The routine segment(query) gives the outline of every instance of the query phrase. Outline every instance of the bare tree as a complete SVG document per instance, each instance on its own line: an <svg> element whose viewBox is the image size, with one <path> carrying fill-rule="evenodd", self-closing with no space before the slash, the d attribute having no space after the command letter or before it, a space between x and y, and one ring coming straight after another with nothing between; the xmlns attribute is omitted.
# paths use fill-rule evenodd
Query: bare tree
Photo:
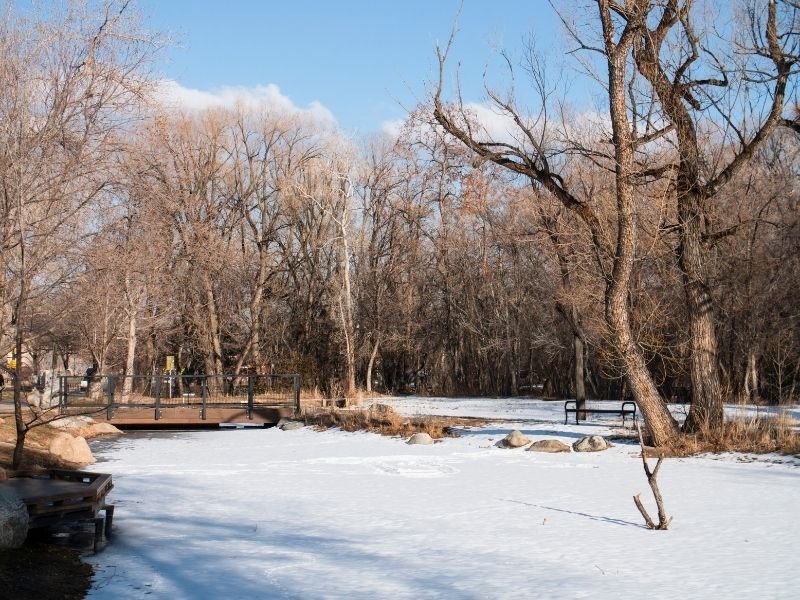
<svg viewBox="0 0 800 600"><path fill-rule="evenodd" d="M536 119L526 118L514 104L513 94L505 98L489 91L493 104L517 126L518 143L488 139L467 115L460 100L453 106L446 106L442 100L443 75L449 46L439 54L439 82L433 97L435 120L448 132L459 140L483 160L489 160L527 179L536 187L540 186L576 215L590 231L598 260L601 264L610 258L610 268L606 269L605 316L631 392L641 409L651 435L657 445L667 444L679 434L677 424L666 408L650 375L641 349L633 335L629 299L631 273L635 263L637 230L635 180L638 171L634 158L635 147L644 141L635 136L628 119L627 91L631 77L630 62L636 38L643 23L634 19L620 28L614 14L617 5L599 0L598 7L601 28L601 46L592 49L603 57L608 74L607 85L612 132L613 168L615 174L616 222L616 240L610 236L591 202L567 188L564 176L557 171L559 153L548 128L547 99L549 94L542 62L531 61L530 68L542 104Z"/></svg>
<svg viewBox="0 0 800 600"><path fill-rule="evenodd" d="M776 0L749 3L729 42L711 38L711 28L700 31L696 25L701 7L691 0L663 2L629 2L614 9L617 17L627 23L641 23L641 30L635 41L634 55L638 71L647 79L657 100L661 122L675 135L677 156L674 163L665 166L672 174L677 204L679 242L678 259L683 276L690 330L691 353L692 408L686 427L691 430L706 424L717 428L722 422L722 389L720 379L714 300L712 296L708 266L708 250L715 238L729 233L714 231L709 204L719 192L747 163L782 122L787 90L795 70L800 42L796 6ZM728 151L708 160L708 134L702 122L710 120L732 144L721 147Z"/></svg>
<svg viewBox="0 0 800 600"><path fill-rule="evenodd" d="M11 278L0 281L4 302L0 338L12 337L19 357L25 342L24 318L37 296L64 284L74 273L69 253L79 250L83 241L94 233L90 211L106 198L112 177L108 161L120 147L119 134L133 118L149 86L145 66L158 41L140 29L127 10L127 3L109 0L96 7L73 1L48 12L14 13L10 8L0 24L0 139L0 228L4 232L0 256L4 265L10 265ZM14 388L17 440L13 461L16 467L21 462L26 431L32 424L24 422L19 359Z"/></svg>

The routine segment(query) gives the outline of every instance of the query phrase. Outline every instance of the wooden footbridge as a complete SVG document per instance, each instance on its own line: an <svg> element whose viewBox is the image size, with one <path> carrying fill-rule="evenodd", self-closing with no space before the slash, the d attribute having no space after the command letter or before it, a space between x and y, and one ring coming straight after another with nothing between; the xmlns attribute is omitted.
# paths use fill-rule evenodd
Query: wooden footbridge
<svg viewBox="0 0 800 600"><path fill-rule="evenodd" d="M90 414L95 418L103 419L120 428L155 428L210 427L230 425L268 425L277 423L281 418L293 416L300 409L300 376L296 374L280 374L260 375L253 374L240 376L231 375L187 376L174 375L136 376L59 377L58 403L61 414Z"/></svg>

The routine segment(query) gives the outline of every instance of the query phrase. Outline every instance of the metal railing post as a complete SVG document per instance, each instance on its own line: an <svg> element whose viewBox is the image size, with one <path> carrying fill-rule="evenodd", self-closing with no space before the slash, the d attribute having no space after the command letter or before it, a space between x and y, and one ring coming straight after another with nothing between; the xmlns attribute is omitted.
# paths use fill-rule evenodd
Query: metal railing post
<svg viewBox="0 0 800 600"><path fill-rule="evenodd" d="M67 400L67 387L66 376L62 375L59 378L59 414L63 414L66 408Z"/></svg>
<svg viewBox="0 0 800 600"><path fill-rule="evenodd" d="M200 394L203 398L203 408L200 409L200 418L206 421L206 409L208 406L208 375L204 375L200 382Z"/></svg>
<svg viewBox="0 0 800 600"><path fill-rule="evenodd" d="M115 394L116 376L110 375L112 376L107 376L107 420L111 420L113 415L113 411L115 402Z"/></svg>
<svg viewBox="0 0 800 600"><path fill-rule="evenodd" d="M159 420L161 416L161 389L162 381L163 377L159 374L156 380L156 390L154 416L155 420Z"/></svg>
<svg viewBox="0 0 800 600"><path fill-rule="evenodd" d="M255 379L252 373L248 375L247 405L247 416L249 420L253 419L254 388Z"/></svg>
<svg viewBox="0 0 800 600"><path fill-rule="evenodd" d="M206 421L207 415L207 400L208 396L207 381L207 376L204 376L201 380L201 394L202 398L201 419Z"/></svg>

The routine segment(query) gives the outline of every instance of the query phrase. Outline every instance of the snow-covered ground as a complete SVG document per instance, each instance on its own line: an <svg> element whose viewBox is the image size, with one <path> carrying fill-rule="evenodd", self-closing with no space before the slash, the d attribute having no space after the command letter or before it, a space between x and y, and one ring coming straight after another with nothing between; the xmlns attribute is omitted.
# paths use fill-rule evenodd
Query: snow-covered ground
<svg viewBox="0 0 800 600"><path fill-rule="evenodd" d="M494 443L515 427L533 439L554 438L570 443L586 433L609 433L604 425L563 425L563 403L522 400L439 400L407 398L388 400L402 412L517 419L464 430L462 436L429 446L407 446L403 440L364 433L278 429L135 434L94 446L100 461L94 469L114 474L115 536L105 551L90 558L97 571L90 598L349 598L617 598L796 598L800 592L796 572L800 535L797 499L800 488L800 460L776 456L710 456L665 461L659 479L673 526L667 533L646 530L631 498L638 491L655 513L636 445L623 442L602 453L545 454L496 448Z"/></svg>

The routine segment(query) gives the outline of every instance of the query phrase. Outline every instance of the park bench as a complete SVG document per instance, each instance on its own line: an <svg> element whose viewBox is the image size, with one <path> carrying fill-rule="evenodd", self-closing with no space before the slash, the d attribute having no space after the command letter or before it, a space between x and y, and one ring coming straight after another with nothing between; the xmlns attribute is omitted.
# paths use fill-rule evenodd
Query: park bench
<svg viewBox="0 0 800 600"><path fill-rule="evenodd" d="M581 411L587 414L613 414L621 416L623 421L623 427L625 423L626 416L631 415L634 424L636 420L637 406L634 401L623 401L620 406L613 408L605 408L594 405L588 405ZM570 413L575 413L575 423L578 424L578 409L576 400L567 400L564 405L565 413L565 424L567 424ZM608 405L611 403L604 403Z"/></svg>

